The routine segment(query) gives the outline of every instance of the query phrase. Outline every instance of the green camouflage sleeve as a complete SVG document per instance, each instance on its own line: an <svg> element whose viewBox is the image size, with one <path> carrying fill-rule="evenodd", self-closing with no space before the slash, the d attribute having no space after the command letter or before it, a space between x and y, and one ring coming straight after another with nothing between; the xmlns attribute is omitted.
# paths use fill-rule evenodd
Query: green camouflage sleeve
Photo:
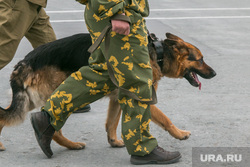
<svg viewBox="0 0 250 167"><path fill-rule="evenodd" d="M86 5L88 1L89 0L75 0L78 2L84 5Z"/></svg>
<svg viewBox="0 0 250 167"><path fill-rule="evenodd" d="M90 7L92 8L94 12L99 18L104 19L108 18L116 14L120 14L124 12L125 6L126 5L125 0L91 0L91 3L89 3Z"/></svg>

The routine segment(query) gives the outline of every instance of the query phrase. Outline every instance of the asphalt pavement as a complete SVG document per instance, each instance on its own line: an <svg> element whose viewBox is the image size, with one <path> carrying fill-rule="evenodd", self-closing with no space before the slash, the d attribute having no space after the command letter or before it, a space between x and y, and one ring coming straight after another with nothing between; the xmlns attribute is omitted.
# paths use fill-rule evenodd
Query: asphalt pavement
<svg viewBox="0 0 250 167"><path fill-rule="evenodd" d="M157 93L159 101L157 105L172 121L179 128L191 131L192 135L188 140L182 141L176 140L155 124L151 122L151 132L157 139L161 147L171 151L177 150L181 152L182 158L179 163L168 165L170 167L192 167L192 147L250 147L250 64L250 37L250 0L212 0L208 1L202 0L150 0L151 14L147 21L148 30L154 33L161 39L165 39L165 32L170 32L197 46L204 55L204 60L216 71L217 76L210 80L200 79L203 87L200 91L192 86L184 79L175 79L163 78L160 82ZM82 150L68 150L52 142L52 148L54 153L53 158L49 159L42 153L36 141L34 133L29 120L30 113L24 123L18 126L4 128L0 141L6 146L6 151L0 152L0 166L17 167L45 167L74 167L82 166L91 167L132 166L129 161L129 156L125 148L111 148L106 140L105 123L108 99L101 99L91 105L91 112L71 115L63 129L65 136L74 141L85 142L87 147ZM58 38L64 37L78 33L87 32L83 17L84 7L73 1L64 0L56 1L49 0L46 10L51 19L52 25ZM0 71L1 80L0 85L1 92L0 97L0 106L7 107L11 102L11 90L9 84L9 78L15 64L23 58L32 48L27 40L23 39L13 60L10 64ZM117 132L120 137L120 124Z"/></svg>

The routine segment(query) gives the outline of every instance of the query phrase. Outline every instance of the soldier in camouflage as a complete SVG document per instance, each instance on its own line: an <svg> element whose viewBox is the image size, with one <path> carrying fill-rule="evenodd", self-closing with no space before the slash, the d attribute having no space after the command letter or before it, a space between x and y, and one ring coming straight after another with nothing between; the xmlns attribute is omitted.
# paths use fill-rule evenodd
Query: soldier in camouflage
<svg viewBox="0 0 250 167"><path fill-rule="evenodd" d="M112 27L109 43L110 48L106 50L105 39L95 51L91 55L89 59L90 66L84 66L70 76L56 89L47 102L40 113L33 113L31 119L39 145L47 156L51 157L53 153L50 147L50 143L54 132L60 130L73 111L97 100L110 93L115 89L125 89L137 96L139 100L132 97L119 90L118 100L123 111L122 120L122 136L128 152L131 156L131 163L136 164L161 163L172 163L178 161L181 157L180 152L169 152L159 147L156 139L149 133L149 124L151 120L149 102L152 96L152 72L147 45L147 30L144 18L149 15L149 6L147 0L87 0L79 0L79 2L86 5L85 12L85 22L92 38L93 44L97 40L104 28L111 23ZM108 69L107 61L111 64L117 85L112 82ZM123 20L111 19L119 15L129 17L130 23Z"/></svg>

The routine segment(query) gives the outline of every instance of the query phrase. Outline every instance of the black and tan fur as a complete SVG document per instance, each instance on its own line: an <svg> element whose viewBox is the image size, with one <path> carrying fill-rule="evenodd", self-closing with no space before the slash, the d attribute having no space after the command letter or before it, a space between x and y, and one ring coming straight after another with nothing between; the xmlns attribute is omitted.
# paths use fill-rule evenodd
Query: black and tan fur
<svg viewBox="0 0 250 167"><path fill-rule="evenodd" d="M88 65L89 54L87 50L91 44L91 39L89 34L78 34L73 36L65 38L43 45L32 51L22 60L16 65L13 72L12 71L10 82L13 94L11 105L8 108L4 109L0 107L0 134L4 126L11 126L23 122L28 112L35 108L43 106L50 95L62 81L66 79L71 73L77 70L82 66ZM161 41L164 53L162 61L162 67L160 67L157 58L157 54L155 48L151 45L149 45L149 50L153 72L154 85L157 90L158 81L164 76L172 78L181 78L185 77L191 85L198 87L200 82L196 78L197 74L204 78L208 79L214 77L216 74L213 69L206 64L203 60L203 56L198 48L184 41L178 37L169 33L166 33L167 40ZM106 129L110 145L114 147L119 147L124 146L123 140L117 140L116 130L121 113L120 107L117 101L117 94L115 90L109 95L110 99L106 124ZM154 105L151 105L151 109L152 121L170 133L174 137L177 139L187 139L190 135L190 131L181 130L174 126L168 117ZM64 137L61 130L53 135L53 139L59 144L70 149L83 149L86 143L77 142L73 142ZM0 141L0 151L5 149Z"/></svg>

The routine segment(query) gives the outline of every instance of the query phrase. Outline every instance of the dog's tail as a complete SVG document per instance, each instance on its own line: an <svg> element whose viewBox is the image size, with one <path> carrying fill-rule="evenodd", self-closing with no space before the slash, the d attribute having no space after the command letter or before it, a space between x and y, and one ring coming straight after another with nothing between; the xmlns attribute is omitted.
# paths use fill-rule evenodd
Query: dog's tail
<svg viewBox="0 0 250 167"><path fill-rule="evenodd" d="M15 68L11 75L10 82L12 90L13 95L12 96L12 101L10 105L10 106L5 109L1 107L0 108L0 124L7 126L15 125L23 122L25 118L27 111L29 111L32 109L31 102L29 96L26 91L24 86L25 86L24 82L28 76L24 74L27 74L27 68L26 68L24 63L20 62L15 66Z"/></svg>

